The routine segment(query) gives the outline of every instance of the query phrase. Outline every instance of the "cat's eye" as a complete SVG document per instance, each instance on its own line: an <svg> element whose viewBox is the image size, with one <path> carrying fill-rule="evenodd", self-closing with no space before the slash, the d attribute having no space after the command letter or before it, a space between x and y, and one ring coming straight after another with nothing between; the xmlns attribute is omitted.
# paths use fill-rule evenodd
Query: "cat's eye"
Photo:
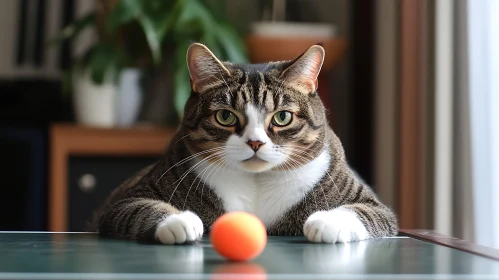
<svg viewBox="0 0 499 280"><path fill-rule="evenodd" d="M293 115L291 112L287 111L280 111L275 114L274 115L272 119L272 124L278 126L285 126L291 123Z"/></svg>
<svg viewBox="0 0 499 280"><path fill-rule="evenodd" d="M218 123L224 126L232 126L236 124L237 120L235 114L228 110L220 110L216 112L215 116Z"/></svg>

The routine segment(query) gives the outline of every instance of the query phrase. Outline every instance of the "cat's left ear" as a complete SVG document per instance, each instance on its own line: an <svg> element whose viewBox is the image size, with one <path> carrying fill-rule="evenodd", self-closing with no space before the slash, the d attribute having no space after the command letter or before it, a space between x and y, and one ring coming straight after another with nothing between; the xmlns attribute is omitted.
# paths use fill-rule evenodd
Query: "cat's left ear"
<svg viewBox="0 0 499 280"><path fill-rule="evenodd" d="M218 85L223 82L226 77L230 77L231 73L224 65L204 44L194 43L187 49L187 63L190 75L191 82L191 86L194 92L202 93L210 88Z"/></svg>
<svg viewBox="0 0 499 280"><path fill-rule="evenodd" d="M318 85L318 76L322 67L325 55L325 51L323 47L319 45L313 45L304 53L293 61L294 62L281 73L281 77L286 83L288 85L305 94L310 94L316 92Z"/></svg>

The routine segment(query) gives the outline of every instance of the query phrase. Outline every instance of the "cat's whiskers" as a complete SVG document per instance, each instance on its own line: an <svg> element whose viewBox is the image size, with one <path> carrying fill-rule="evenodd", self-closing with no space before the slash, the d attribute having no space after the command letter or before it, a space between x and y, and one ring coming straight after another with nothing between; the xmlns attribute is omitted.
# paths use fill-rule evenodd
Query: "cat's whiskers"
<svg viewBox="0 0 499 280"><path fill-rule="evenodd" d="M291 160L291 161L287 163L291 166L291 167L295 169L299 169L300 167L297 161L291 158L287 158ZM315 195L313 195L314 201L316 205L317 207L318 205L317 200ZM304 197L305 197L305 193L303 189L302 189ZM299 175L301 180L302 179L304 179L300 176L302 175ZM295 171L295 172L297 171L293 170L291 171Z"/></svg>
<svg viewBox="0 0 499 280"><path fill-rule="evenodd" d="M232 169L234 168L230 165L228 160L227 159L227 154L225 151L229 150L231 149L226 149L224 152L222 157L224 160L224 168L222 172L222 176L224 174L227 167L228 167ZM206 182L203 181L203 185L201 191L201 205L203 200L202 200L204 192L204 187L206 186ZM237 147L235 146L231 146L233 147L227 145L224 147L229 148L231 148L236 150L240 148ZM198 184L199 186L199 181ZM197 186L196 189L197 191ZM210 184L211 186L211 183Z"/></svg>
<svg viewBox="0 0 499 280"><path fill-rule="evenodd" d="M333 184L338 195L340 195L340 192L335 182L331 176L328 170L325 170L326 173L329 178ZM326 203L327 205L327 201L324 190L322 186L320 184L321 190L324 196L324 200ZM303 150L296 149L296 151L301 152L308 154L311 159L315 158L314 157L308 153L301 151ZM303 158L303 157L295 153L293 153L294 156ZM294 159L290 158L288 159L292 160ZM290 150L292 150L291 148Z"/></svg>
<svg viewBox="0 0 499 280"><path fill-rule="evenodd" d="M191 135L193 134L191 133L188 134L183 136L177 140L174 144L172 148L174 148L178 142Z"/></svg>
<svg viewBox="0 0 499 280"><path fill-rule="evenodd" d="M207 161L213 157L217 156L222 152L216 152L212 154L201 160L186 171L182 174L183 175L172 184L167 187L169 187L174 184L178 181L178 182L175 188L172 192L170 198L168 202L170 202L174 194L181 183L197 166Z"/></svg>
<svg viewBox="0 0 499 280"><path fill-rule="evenodd" d="M224 155L225 154L225 150L221 150L216 152L211 155L210 155L203 159L199 162L193 166L187 171L186 172L191 172L193 168L194 169L200 164L207 161L209 162L209 160L216 156ZM187 176L188 174L183 173L186 175L183 175L183 177ZM218 161L216 158L215 161ZM182 177L181 178L182 180Z"/></svg>
<svg viewBox="0 0 499 280"><path fill-rule="evenodd" d="M318 182L319 186L320 187L323 194L324 199L324 203L325 202L327 207L329 208L329 206L324 190L322 184L319 183L321 182ZM294 159L290 158L288 158L292 161L296 161ZM315 199L315 194L314 196L314 201ZM328 173L327 170L326 173ZM316 204L317 206L317 201Z"/></svg>
<svg viewBox="0 0 499 280"><path fill-rule="evenodd" d="M288 172L293 176L294 169L292 165L291 165L286 161L279 165L284 165L285 169L282 169L285 171L286 174ZM298 189L296 185L296 180L294 180L294 185L295 189ZM303 197L305 197L305 192L303 188L302 189ZM282 193L284 192L284 188L281 192ZM288 168L290 169L286 169L286 168L290 167Z"/></svg>
<svg viewBox="0 0 499 280"><path fill-rule="evenodd" d="M191 155L183 159L163 172L162 174L156 182L155 184L156 186L159 182L164 176L168 172L175 167L176 167L185 163L199 156L203 155L207 153L214 152L225 149L229 148L232 149L238 149L237 147L223 146L221 147L217 147L205 150L202 151Z"/></svg>
<svg viewBox="0 0 499 280"><path fill-rule="evenodd" d="M329 144L319 139L315 139L312 141L316 141L322 143L324 146L325 147L329 146ZM283 146L287 147L291 147L296 148L295 146L283 145L281 146L285 147Z"/></svg>
<svg viewBox="0 0 499 280"><path fill-rule="evenodd" d="M316 157L304 151L292 146L288 146L288 149L299 152L299 153L306 154L310 157L311 160ZM338 195L340 195L340 192L338 187L337 186L335 181L332 177L329 171L326 170L326 173L331 181Z"/></svg>
<svg viewBox="0 0 499 280"><path fill-rule="evenodd" d="M230 165L228 160L227 159L227 155L226 152L223 156L224 162L224 167L222 171L222 175L220 176L224 176L227 166L228 167L233 170L234 170L233 166ZM201 193L201 204L202 202L203 193L205 185L205 184L203 181L203 185ZM198 184L199 186L199 183ZM196 188L197 190L197 187Z"/></svg>
<svg viewBox="0 0 499 280"><path fill-rule="evenodd" d="M221 167L223 165L219 165L215 168L210 171L206 177L208 179L211 173L214 171L213 175L212 176L210 181L209 186L213 186L212 182L213 182L214 177L218 171ZM226 165L225 155L224 153L221 157L221 158Z"/></svg>
<svg viewBox="0 0 499 280"><path fill-rule="evenodd" d="M282 169L287 175L288 170L285 169L285 162L280 162L282 163L279 163L275 166L278 168L282 168ZM273 186L275 186L274 184Z"/></svg>
<svg viewBox="0 0 499 280"><path fill-rule="evenodd" d="M323 147L329 146L329 144L319 139L315 139L312 141L316 141L321 143L325 146ZM281 147L296 148L297 148L296 146L288 145L280 145Z"/></svg>
<svg viewBox="0 0 499 280"><path fill-rule="evenodd" d="M280 146L284 148L281 152L282 153L288 157L288 159L292 156L293 156L303 161L304 162L297 161L295 160L299 168L300 167L301 167L315 159L316 157L300 149L293 146L283 145ZM303 157L308 155L308 158ZM303 156L299 155L301 154L305 155ZM295 153L295 151L297 152L299 153Z"/></svg>
<svg viewBox="0 0 499 280"><path fill-rule="evenodd" d="M222 152L218 151L200 160L199 162L192 166L181 175L176 181L166 187L169 187L177 183L178 182L180 183L185 177L186 176L200 164L207 161L221 153Z"/></svg>
<svg viewBox="0 0 499 280"><path fill-rule="evenodd" d="M215 169L208 169L210 168L214 165L217 165L217 168L219 168L222 166L218 163L221 162L225 163L224 153L221 153L221 156L215 161L211 163L203 169L203 171L199 174L200 176L205 173L209 171L209 172L206 176L207 179L211 173ZM203 187L207 182L200 177L199 182L203 181ZM205 188L202 188L202 192L201 197L202 198L203 193L204 189ZM197 186L196 189L197 191ZM209 185L211 185L210 183ZM198 184L199 186L199 183Z"/></svg>
<svg viewBox="0 0 499 280"><path fill-rule="evenodd" d="M214 148L202 151L189 156L183 159L177 163L173 165L165 171L162 174L156 182L155 185L157 185L160 180L172 169L193 159L201 155L205 155L204 154L216 151L223 149L223 147L217 147L215 148Z"/></svg>
<svg viewBox="0 0 499 280"><path fill-rule="evenodd" d="M185 204L189 195L191 189L196 180L199 178L199 182L202 180L200 176L212 165L217 163L218 162L224 158L220 157L219 158L212 162L213 163L208 163L208 167L207 165L202 171L198 173L192 182L187 192L186 197L184 201L183 209L185 209ZM196 186L195 192L197 191L197 187ZM199 183L197 184L199 185Z"/></svg>

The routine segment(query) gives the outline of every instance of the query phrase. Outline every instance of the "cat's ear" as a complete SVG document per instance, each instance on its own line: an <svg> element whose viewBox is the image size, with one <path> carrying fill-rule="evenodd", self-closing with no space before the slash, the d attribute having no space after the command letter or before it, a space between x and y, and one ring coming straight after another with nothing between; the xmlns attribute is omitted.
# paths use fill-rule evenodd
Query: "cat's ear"
<svg viewBox="0 0 499 280"><path fill-rule="evenodd" d="M284 80L286 84L305 94L313 93L317 90L318 84L318 76L322 67L325 55L325 50L319 45L313 45L305 52L293 61L291 65L286 68L281 74L280 78Z"/></svg>
<svg viewBox="0 0 499 280"><path fill-rule="evenodd" d="M232 74L223 64L204 44L194 43L187 49L187 63L190 75L191 82L191 86L194 92L202 93L211 87L216 85L225 79L223 77L228 77Z"/></svg>

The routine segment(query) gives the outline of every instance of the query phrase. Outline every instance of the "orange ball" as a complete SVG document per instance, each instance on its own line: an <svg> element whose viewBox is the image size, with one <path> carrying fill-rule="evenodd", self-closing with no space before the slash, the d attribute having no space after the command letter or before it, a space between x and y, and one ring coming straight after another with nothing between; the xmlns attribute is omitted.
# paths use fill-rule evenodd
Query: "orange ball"
<svg viewBox="0 0 499 280"><path fill-rule="evenodd" d="M245 261L253 259L262 253L267 243L267 234L265 226L257 217L249 213L243 212L230 212L219 217L213 224L210 235L211 242L218 253L230 260L237 261Z"/></svg>

